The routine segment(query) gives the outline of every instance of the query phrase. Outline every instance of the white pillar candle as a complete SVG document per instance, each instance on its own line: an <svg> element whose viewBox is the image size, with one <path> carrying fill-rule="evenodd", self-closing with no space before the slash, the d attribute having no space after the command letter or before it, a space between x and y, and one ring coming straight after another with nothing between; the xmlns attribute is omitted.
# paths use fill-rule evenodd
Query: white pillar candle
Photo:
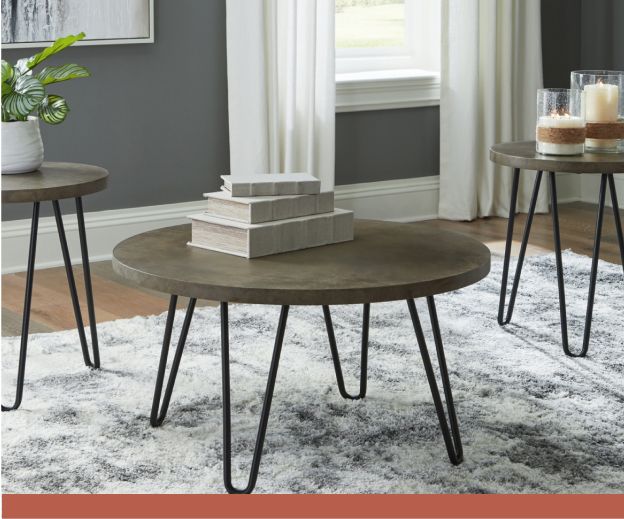
<svg viewBox="0 0 624 519"><path fill-rule="evenodd" d="M618 110L619 86L615 85L599 82L592 85L585 85L582 98L584 106L586 120L590 123L602 123L617 122L618 118ZM617 141L609 139L587 139L586 143L589 148L610 149L617 147Z"/></svg>
<svg viewBox="0 0 624 519"><path fill-rule="evenodd" d="M562 115L556 114L538 117L538 128L560 128L564 129L585 128L585 122L583 118L566 114ZM584 151L584 143L572 143L574 144L560 143L544 142L537 140L537 151L542 154L561 155L571 155L582 154Z"/></svg>

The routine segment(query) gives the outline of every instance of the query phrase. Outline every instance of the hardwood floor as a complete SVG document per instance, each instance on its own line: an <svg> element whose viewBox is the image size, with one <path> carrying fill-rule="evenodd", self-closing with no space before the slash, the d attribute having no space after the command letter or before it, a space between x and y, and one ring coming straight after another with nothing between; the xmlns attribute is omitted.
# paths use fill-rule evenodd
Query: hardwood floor
<svg viewBox="0 0 624 519"><path fill-rule="evenodd" d="M100 322L140 315L158 314L166 311L169 299L167 295L139 288L116 276L109 261L93 263L91 267L97 319ZM68 292L64 267L36 271L33 294L30 329L31 333L54 331L75 328L75 322ZM562 247L591 257L597 206L581 203L560 205L560 222ZM411 225L424 225L463 233L484 242L494 253L503 254L508 220L501 218L488 218L470 222L457 222L438 220L416 223ZM20 335L22 309L25 284L25 273L2 275L2 336ZM536 254L552 251L552 232L550 215L535 215L528 254ZM611 209L607 208L605 212L601 258L612 263L621 263ZM514 252L516 254L527 215L517 215L514 236ZM81 267L75 267L74 271L84 315L86 317ZM181 300L177 306L184 307L187 301ZM210 302L201 302L202 305L215 305Z"/></svg>

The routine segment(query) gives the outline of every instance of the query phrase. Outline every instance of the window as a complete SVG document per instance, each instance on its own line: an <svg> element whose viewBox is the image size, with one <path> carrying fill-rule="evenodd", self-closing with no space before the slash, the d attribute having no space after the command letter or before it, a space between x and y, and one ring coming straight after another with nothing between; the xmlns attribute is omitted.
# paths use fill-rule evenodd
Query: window
<svg viewBox="0 0 624 519"><path fill-rule="evenodd" d="M336 59L337 111L367 110L439 104L440 38L440 0L336 0Z"/></svg>

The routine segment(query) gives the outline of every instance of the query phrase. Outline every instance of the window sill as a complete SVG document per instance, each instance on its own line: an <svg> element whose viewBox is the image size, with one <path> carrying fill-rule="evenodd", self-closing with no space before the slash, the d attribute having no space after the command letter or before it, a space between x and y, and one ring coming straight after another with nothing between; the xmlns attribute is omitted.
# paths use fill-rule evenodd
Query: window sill
<svg viewBox="0 0 624 519"><path fill-rule="evenodd" d="M439 105L440 99L440 78L438 73L414 69L404 69L402 70L382 70L370 72L342 73L336 75L336 112L344 112L422 107Z"/></svg>

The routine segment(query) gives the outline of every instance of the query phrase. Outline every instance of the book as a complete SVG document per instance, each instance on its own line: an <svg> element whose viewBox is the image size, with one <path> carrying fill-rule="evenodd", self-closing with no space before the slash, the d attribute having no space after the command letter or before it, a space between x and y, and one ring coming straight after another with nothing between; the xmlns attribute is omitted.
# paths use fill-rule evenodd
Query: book
<svg viewBox="0 0 624 519"><path fill-rule="evenodd" d="M201 214L188 216L192 221L192 237L189 245L248 258L252 258L346 241L353 240L353 212L336 208L333 212L256 224L249 224Z"/></svg>
<svg viewBox="0 0 624 519"><path fill-rule="evenodd" d="M247 223L259 223L330 212L334 210L334 193L330 191L317 194L305 195L266 196L246 197L233 197L229 191L218 191L202 195L207 199L206 214L214 216Z"/></svg>
<svg viewBox="0 0 624 519"><path fill-rule="evenodd" d="M306 194L318 194L320 191L320 181L310 174L304 173L284 173L282 174L259 174L244 176L221 175L225 189L235 196L247 197L252 196L285 195Z"/></svg>

